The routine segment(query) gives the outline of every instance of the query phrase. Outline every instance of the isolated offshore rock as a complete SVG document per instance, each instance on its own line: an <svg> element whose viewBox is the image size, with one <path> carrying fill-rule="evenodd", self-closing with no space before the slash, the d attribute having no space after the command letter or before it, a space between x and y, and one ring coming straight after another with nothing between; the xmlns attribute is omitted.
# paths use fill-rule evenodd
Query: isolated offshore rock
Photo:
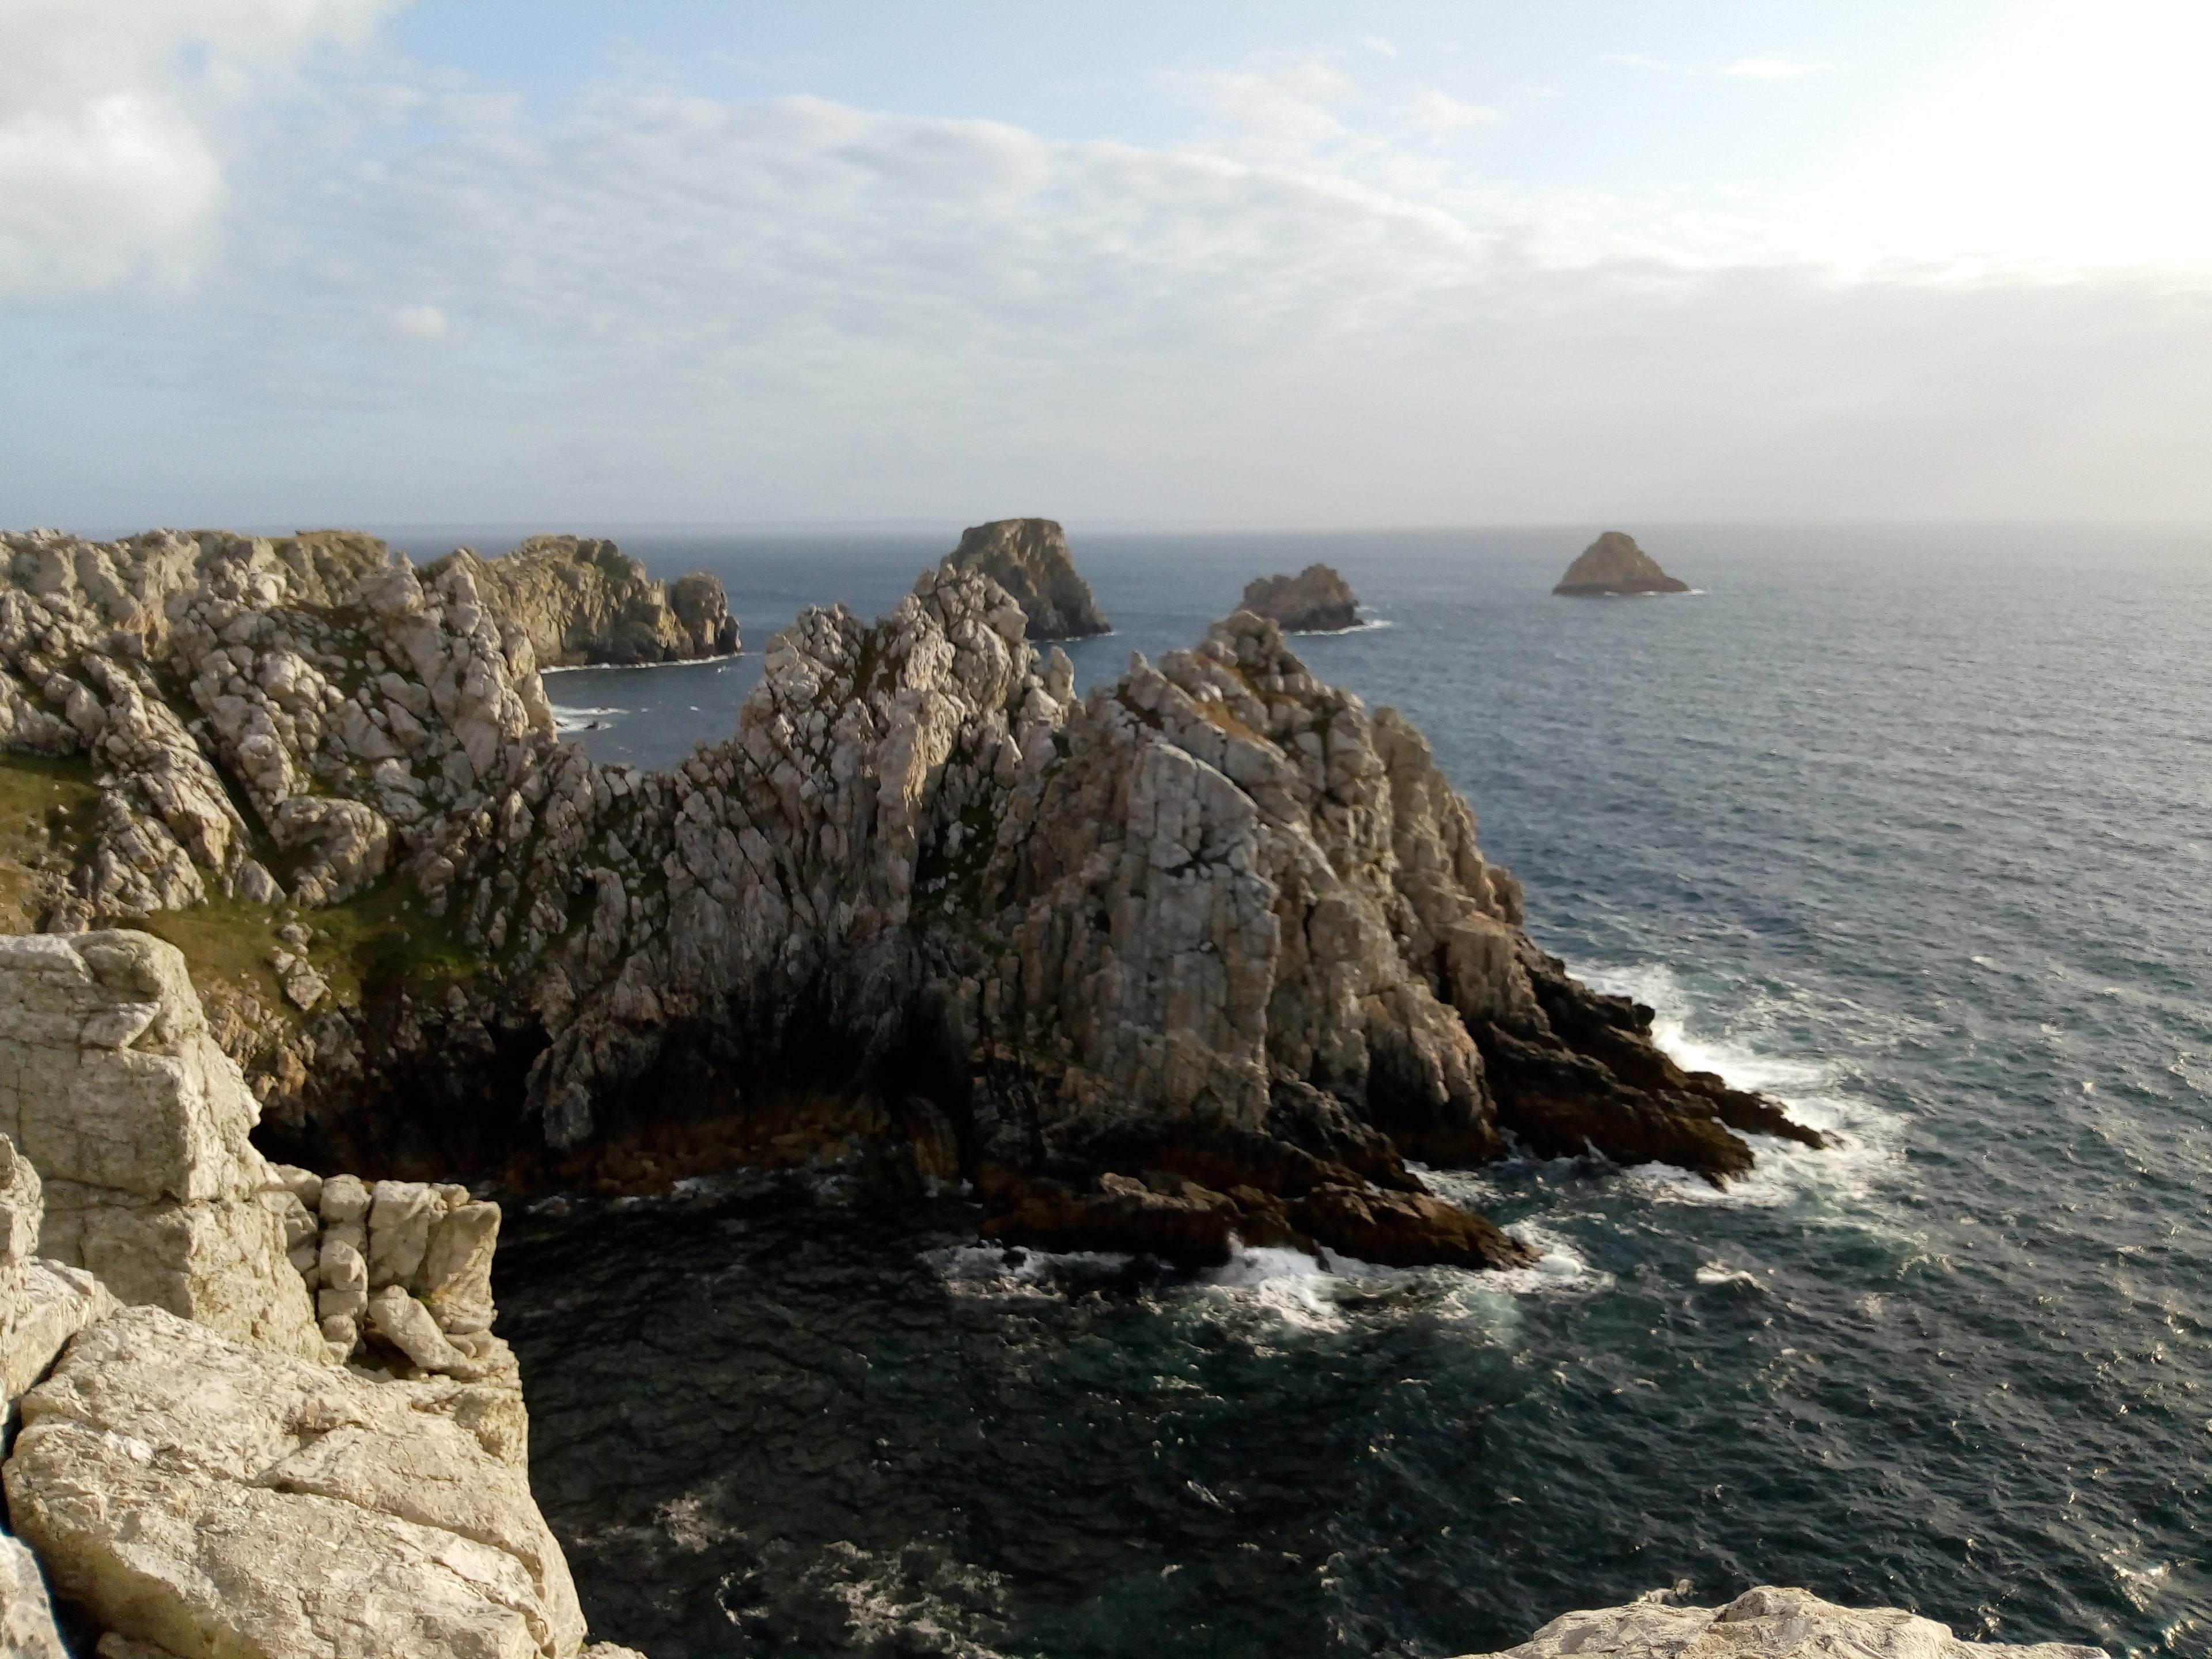
<svg viewBox="0 0 2212 1659"><path fill-rule="evenodd" d="M1060 525L1045 519L1015 519L992 522L966 529L945 565L952 570L981 574L1004 587L1027 617L1026 637L1041 642L1110 633L1110 625L1074 565Z"/></svg>
<svg viewBox="0 0 2212 1659"><path fill-rule="evenodd" d="M575 1656L586 1632L565 1562L529 1492L523 1407L514 1390L447 1381L372 1382L340 1369L248 1348L155 1309L134 1307L94 1326L75 1340L51 1377L22 1401L24 1425L4 1473L9 1516L63 1595L106 1631L178 1654L256 1653L311 1659L374 1653L396 1659Z"/></svg>
<svg viewBox="0 0 2212 1659"><path fill-rule="evenodd" d="M532 536L504 556L486 559L464 548L423 568L431 580L449 567L466 567L481 599L503 623L523 629L541 665L635 665L732 654L739 649L739 630L720 580L703 570L692 572L671 585L652 579L640 561L622 552L612 541L563 535Z"/></svg>
<svg viewBox="0 0 2212 1659"><path fill-rule="evenodd" d="M2104 1649L2056 1642L2028 1644L1967 1642L1954 1637L1947 1626L1896 1608L1852 1609L1826 1601L1801 1589L1761 1586L1720 1608L1674 1607L1655 1595L1622 1607L1566 1613L1543 1626L1527 1642L1502 1652L1466 1659L1563 1659L1571 1655L1609 1656L1612 1659L2108 1659Z"/></svg>
<svg viewBox="0 0 2212 1659"><path fill-rule="evenodd" d="M1669 575L1624 532L1609 531L1603 533L1577 557L1553 591L1554 594L1583 597L1686 592L1690 586Z"/></svg>
<svg viewBox="0 0 2212 1659"><path fill-rule="evenodd" d="M1316 562L1294 576L1279 574L1253 580L1246 586L1239 608L1275 622L1286 633L1338 631L1358 626L1358 600L1349 584L1331 566Z"/></svg>
<svg viewBox="0 0 2212 1659"><path fill-rule="evenodd" d="M237 1068L210 1036L180 952L139 933L0 937L0 1036L8 1062L0 1068L0 1127L43 1180L42 1249L64 1265L87 1269L124 1301L152 1304L260 1347L320 1358L323 1343L298 1275L289 1262L283 1221L261 1199L278 1185L248 1137L260 1114Z"/></svg>

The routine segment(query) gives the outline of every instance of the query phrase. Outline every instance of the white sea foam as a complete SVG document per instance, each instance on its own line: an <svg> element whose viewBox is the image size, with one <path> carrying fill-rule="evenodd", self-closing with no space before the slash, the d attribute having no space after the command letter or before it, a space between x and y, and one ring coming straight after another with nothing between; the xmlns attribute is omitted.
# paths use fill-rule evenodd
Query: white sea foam
<svg viewBox="0 0 2212 1659"><path fill-rule="evenodd" d="M551 704L556 731L565 732L586 729L607 718L625 715L634 711L620 708L574 707Z"/></svg>
<svg viewBox="0 0 2212 1659"><path fill-rule="evenodd" d="M542 665L537 670L542 678L573 672L637 672L660 669L695 668L714 665L726 665L742 656L742 652L714 656L660 662L630 664L582 664Z"/></svg>
<svg viewBox="0 0 2212 1659"><path fill-rule="evenodd" d="M1328 637L1393 628L1395 624L1391 619L1377 617L1361 620L1348 627L1340 629L1297 630L1285 630L1285 637L1293 638Z"/></svg>

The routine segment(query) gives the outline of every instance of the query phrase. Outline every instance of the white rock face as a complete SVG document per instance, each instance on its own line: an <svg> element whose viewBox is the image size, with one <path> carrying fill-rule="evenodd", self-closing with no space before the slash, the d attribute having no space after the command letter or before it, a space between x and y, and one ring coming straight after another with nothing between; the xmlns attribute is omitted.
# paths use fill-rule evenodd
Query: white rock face
<svg viewBox="0 0 2212 1659"><path fill-rule="evenodd" d="M88 1273L36 1257L43 1213L42 1188L35 1170L5 1135L0 1135L0 1434L13 1432L15 1401L44 1376L71 1335L118 1310L119 1304Z"/></svg>
<svg viewBox="0 0 2212 1659"><path fill-rule="evenodd" d="M1964 1642L1946 1626L1895 1608L1854 1609L1829 1603L1800 1589L1759 1587L1720 1608L1677 1607L1650 1597L1620 1607L1568 1613L1542 1627L1528 1642L1500 1653L1468 1659L1564 1659L1564 1656L1605 1656L1607 1659L2109 1659L2103 1649L2057 1643L2027 1645Z"/></svg>
<svg viewBox="0 0 2212 1659"><path fill-rule="evenodd" d="M9 1513L63 1594L106 1630L183 1655L259 1655L293 1659L571 1659L586 1635L567 1567L527 1489L526 1419L514 1389L447 1381L373 1382L343 1370L243 1346L154 1308L130 1308L79 1336L51 1377L22 1401L24 1425L4 1473Z"/></svg>
<svg viewBox="0 0 2212 1659"><path fill-rule="evenodd" d="M0 1659L70 1659L55 1623L48 1595L37 1561L30 1551L17 1540L0 1532Z"/></svg>
<svg viewBox="0 0 2212 1659"><path fill-rule="evenodd" d="M248 1141L259 1106L210 1035L179 951L144 934L116 932L0 938L0 1129L44 1176L43 1250L63 1264L88 1270L125 1302L155 1304L246 1343L307 1357L320 1357L324 1346L299 1274L289 1263L283 1219L259 1197L279 1190L267 1164Z"/></svg>

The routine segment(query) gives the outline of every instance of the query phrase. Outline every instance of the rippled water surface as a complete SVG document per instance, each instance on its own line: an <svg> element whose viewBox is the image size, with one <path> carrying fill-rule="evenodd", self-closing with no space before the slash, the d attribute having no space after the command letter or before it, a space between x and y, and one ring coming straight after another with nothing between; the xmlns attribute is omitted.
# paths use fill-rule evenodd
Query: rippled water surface
<svg viewBox="0 0 2212 1659"><path fill-rule="evenodd" d="M511 1222L500 1300L532 1391L534 1477L600 1634L672 1659L696 1655L1446 1655L1509 1644L1556 1613L1683 1581L1706 1600L1766 1580L1917 1608L1972 1635L2103 1641L2118 1651L2201 1655L2212 1643L2207 1108L2212 1108L2212 538L2196 532L1675 530L1643 538L1694 596L1572 603L1546 592L1587 533L1077 538L1077 555L1120 633L1074 649L1085 678L1194 638L1254 574L1329 559L1389 627L1298 642L1315 671L1416 718L1481 816L1485 848L1526 880L1533 933L1590 977L1655 1003L1675 1050L1781 1096L1842 1140L1827 1154L1763 1149L1760 1172L1723 1195L1671 1175L1553 1161L1437 1179L1547 1250L1534 1273L1318 1273L1302 1258L1262 1253L1204 1281L1165 1281L1108 1261L1005 1267L972 1244L973 1211L744 1192ZM562 674L550 688L596 753L658 764L729 728L768 632L816 598L880 611L951 538L671 538L626 540L663 574L705 562L724 575L755 653L727 665Z"/></svg>

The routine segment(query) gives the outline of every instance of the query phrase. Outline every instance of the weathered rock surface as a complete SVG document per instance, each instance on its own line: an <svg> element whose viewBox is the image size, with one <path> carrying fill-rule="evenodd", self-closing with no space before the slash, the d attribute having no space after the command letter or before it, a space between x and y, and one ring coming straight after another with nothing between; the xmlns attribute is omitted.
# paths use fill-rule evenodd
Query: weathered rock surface
<svg viewBox="0 0 2212 1659"><path fill-rule="evenodd" d="M71 1335L116 1311L120 1304L90 1273L36 1256L43 1218L43 1188L36 1171L5 1134L0 1134L0 1450L15 1427L15 1402L45 1375Z"/></svg>
<svg viewBox="0 0 2212 1659"><path fill-rule="evenodd" d="M1097 606L1088 585L1074 567L1062 528L1055 520L1014 518L968 528L946 562L950 570L985 575L1006 591L1027 617L1026 638L1043 642L1109 633L1111 625Z"/></svg>
<svg viewBox="0 0 2212 1659"><path fill-rule="evenodd" d="M48 1595L37 1560L29 1549L13 1538L0 1532L0 1656L7 1659L70 1659L57 1626Z"/></svg>
<svg viewBox="0 0 2212 1659"><path fill-rule="evenodd" d="M1565 1656L1607 1656L1611 1659L2108 1659L2104 1649L2060 1643L2016 1644L1963 1641L1942 1625L1895 1608L1852 1609L1826 1601L1802 1589L1762 1586L1718 1608L1680 1607L1651 1596L1624 1607L1569 1613L1547 1625L1525 1643L1497 1654L1467 1659L1565 1659Z"/></svg>
<svg viewBox="0 0 2212 1659"><path fill-rule="evenodd" d="M1348 583L1331 566L1316 562L1294 576L1279 574L1253 580L1246 586L1240 605L1242 610L1275 622L1285 633L1340 631L1358 625L1357 598Z"/></svg>
<svg viewBox="0 0 2212 1659"><path fill-rule="evenodd" d="M568 1659L582 1647L585 1628L565 1563L527 1488L526 1419L514 1390L448 1381L371 1382L347 1370L246 1347L154 1308L130 1308L78 1336L51 1376L23 1400L23 1426L4 1473L9 1516L64 1596L102 1629L181 1655L356 1656Z"/></svg>
<svg viewBox="0 0 2212 1659"><path fill-rule="evenodd" d="M1722 1181L1751 1166L1747 1131L1818 1143L1771 1103L1676 1066L1650 1042L1650 1010L1584 988L1526 936L1517 883L1480 854L1473 816L1405 720L1312 678L1272 622L1247 613L1079 698L1066 656L1030 648L1040 618L981 567L997 560L1032 589L1066 558L1056 526L1015 520L980 529L881 620L811 610L772 641L733 735L662 774L601 766L553 740L527 637L494 627L470 566L374 568L335 599L327 549L312 605L296 600L304 554L208 535L91 546L44 532L13 538L17 586L0 595L0 684L21 686L21 730L66 749L106 743L118 685L209 712L163 732L132 778L205 772L246 804L228 835L185 843L114 772L76 887L83 905L135 903L121 849L170 836L173 902L248 881L265 850L301 907L377 907L401 964L386 981L327 957L311 1015L222 1019L267 1103L271 1143L324 1168L477 1170L505 1161L507 1178L661 1182L694 1160L845 1158L889 1140L933 1176L974 1178L1006 1240L1110 1237L1183 1260L1213 1256L1229 1232L1404 1261L1512 1262L1521 1248L1431 1196L1404 1160L1475 1164L1520 1144L1548 1155L1671 1160ZM377 1282L368 1218L331 1225L330 1182L313 1239L293 1238L336 1346L361 1340ZM135 656L115 645L109 597L78 569L167 592ZM407 940L435 929L461 963L441 981L410 976ZM304 916L283 948L313 954Z"/></svg>
<svg viewBox="0 0 2212 1659"><path fill-rule="evenodd" d="M1553 592L1561 596L1591 597L1686 592L1690 586L1668 574L1624 532L1605 532L1575 559Z"/></svg>
<svg viewBox="0 0 2212 1659"><path fill-rule="evenodd" d="M278 1183L247 1138L260 1114L236 1066L211 1038L179 951L143 933L115 933L0 937L0 1130L44 1176L42 1249L59 1262L88 1270L124 1301L152 1304L253 1345L319 1359L324 1346L298 1276L289 1263L283 1224L263 1200Z"/></svg>
<svg viewBox="0 0 2212 1659"><path fill-rule="evenodd" d="M540 665L639 665L735 653L740 647L739 630L720 580L705 571L693 571L670 586L649 577L641 562L621 552L613 541L545 534L530 538L503 556L488 559L462 549L424 568L423 575L433 581L447 568L466 568L481 600L503 624L522 629Z"/></svg>

